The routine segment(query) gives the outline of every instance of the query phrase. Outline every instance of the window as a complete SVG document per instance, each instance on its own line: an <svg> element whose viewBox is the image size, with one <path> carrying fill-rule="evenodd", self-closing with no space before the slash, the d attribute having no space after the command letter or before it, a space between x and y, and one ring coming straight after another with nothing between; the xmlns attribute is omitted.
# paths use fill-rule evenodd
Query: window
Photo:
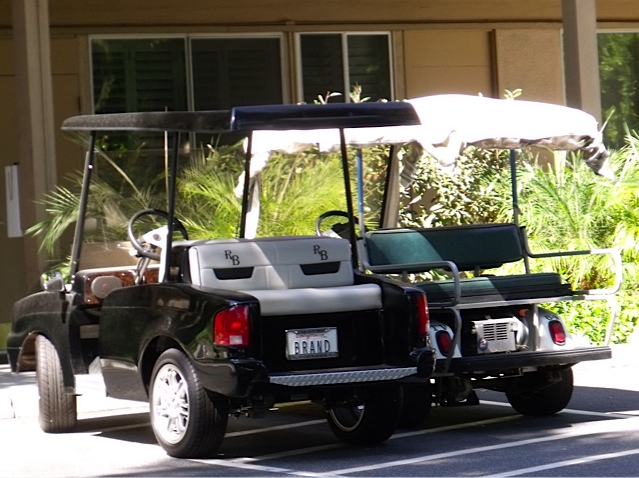
<svg viewBox="0 0 639 478"><path fill-rule="evenodd" d="M280 37L223 38L113 39L108 38L96 39L91 41L94 105L94 113L104 113L142 111L227 109L233 106L256 104L277 104L283 102L281 70Z"/></svg>
<svg viewBox="0 0 639 478"><path fill-rule="evenodd" d="M258 39L232 38L230 39L195 39L191 41L194 110L228 109L234 106L241 106L263 104L282 104L282 88L279 38L262 38Z"/></svg>
<svg viewBox="0 0 639 478"><path fill-rule="evenodd" d="M639 33L600 33L598 37L601 97L603 118L607 123L604 133L606 143L609 147L618 148L624 146L625 130L626 124L631 131L639 131Z"/></svg>
<svg viewBox="0 0 639 478"><path fill-rule="evenodd" d="M392 100L392 93L389 38L389 34L365 34L343 33L333 34L316 33L299 35L299 43L301 63L300 84L300 97L307 103L312 103L320 97L325 98L328 93L339 92L342 96L331 97L329 101L350 101L348 93L352 92L355 85L362 87L362 98L367 97L374 101L382 99Z"/></svg>
<svg viewBox="0 0 639 478"><path fill-rule="evenodd" d="M143 111L183 110L187 108L187 97L185 63L185 48L183 39L147 39L143 40L93 40L92 46L94 111L100 113Z"/></svg>
<svg viewBox="0 0 639 478"><path fill-rule="evenodd" d="M96 37L91 40L92 80L94 113L142 111L227 109L236 106L256 104L277 104L285 102L281 35L267 35L210 37L181 35L164 38L128 38ZM331 92L340 92L341 96L333 97L330 101L350 101L349 94L357 84L362 88L362 96L373 100L392 99L392 82L389 33L306 33L298 35L299 73L299 97L309 104Z"/></svg>

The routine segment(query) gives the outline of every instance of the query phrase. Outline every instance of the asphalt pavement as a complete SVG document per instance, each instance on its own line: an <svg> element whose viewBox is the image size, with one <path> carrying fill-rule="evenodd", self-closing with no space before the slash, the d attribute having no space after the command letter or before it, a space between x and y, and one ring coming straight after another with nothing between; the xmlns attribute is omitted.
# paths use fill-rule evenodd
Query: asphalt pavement
<svg viewBox="0 0 639 478"><path fill-rule="evenodd" d="M575 386L639 391L639 341L632 340L627 344L612 345L612 358L607 360L583 362L574 366ZM38 413L38 392L34 372L13 374L5 360L0 360L0 420L22 418L36 417ZM86 389L94 388L94 392L78 397L78 418L88 418L120 410L124 413L148 410L147 403L120 400L106 397L101 386L99 375L93 377L89 385L84 384Z"/></svg>

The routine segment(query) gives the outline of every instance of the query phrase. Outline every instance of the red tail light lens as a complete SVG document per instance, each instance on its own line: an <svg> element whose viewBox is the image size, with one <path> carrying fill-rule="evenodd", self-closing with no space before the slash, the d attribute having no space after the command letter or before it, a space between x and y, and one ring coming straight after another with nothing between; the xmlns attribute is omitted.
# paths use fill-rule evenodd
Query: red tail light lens
<svg viewBox="0 0 639 478"><path fill-rule="evenodd" d="M556 320L552 320L549 324L549 328L551 337L554 343L558 345L565 345L566 341L566 334L564 329L562 323Z"/></svg>
<svg viewBox="0 0 639 478"><path fill-rule="evenodd" d="M441 330L436 333L436 340L438 348L442 355L447 356L450 351L452 343L451 337L447 331Z"/></svg>
<svg viewBox="0 0 639 478"><path fill-rule="evenodd" d="M416 302L417 309L418 327L418 335L427 335L429 331L429 313L426 296L424 295L418 295Z"/></svg>
<svg viewBox="0 0 639 478"><path fill-rule="evenodd" d="M250 329L249 324L249 306L235 306L224 310L215 315L214 322L214 344L224 346L249 346Z"/></svg>

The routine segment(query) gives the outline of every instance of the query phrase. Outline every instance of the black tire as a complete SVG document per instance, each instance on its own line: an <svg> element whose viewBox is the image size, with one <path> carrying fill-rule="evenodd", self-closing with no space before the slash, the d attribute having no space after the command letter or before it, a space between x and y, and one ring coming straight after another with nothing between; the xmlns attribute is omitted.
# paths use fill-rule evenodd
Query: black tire
<svg viewBox="0 0 639 478"><path fill-rule="evenodd" d="M77 408L76 395L69 393L65 393L60 359L55 347L49 339L42 335L37 335L36 340L37 361L36 366L36 379L39 396L39 424L43 431L49 433L64 433L73 431L77 424Z"/></svg>
<svg viewBox="0 0 639 478"><path fill-rule="evenodd" d="M151 425L157 440L168 455L179 458L211 457L219 447L226 433L229 409L228 401L223 398L213 397L200 383L193 366L182 351L175 349L169 349L160 356L153 369L150 385L150 405Z"/></svg>
<svg viewBox="0 0 639 478"><path fill-rule="evenodd" d="M416 384L404 385L402 388L402 402L401 411L398 428L417 428L424 424L430 413L432 405L432 387L430 383L425 383L421 384Z"/></svg>
<svg viewBox="0 0 639 478"><path fill-rule="evenodd" d="M333 433L343 442L355 445L368 445L380 443L388 439L396 431L401 409L401 389L397 387L382 387L371 390L364 398L349 403L333 405L328 411L328 422Z"/></svg>
<svg viewBox="0 0 639 478"><path fill-rule="evenodd" d="M506 397L513 408L518 412L524 415L537 416L546 416L554 414L564 409L571 400L573 389L573 375L572 368L558 371L540 371L526 374L516 380L515 384L506 391Z"/></svg>

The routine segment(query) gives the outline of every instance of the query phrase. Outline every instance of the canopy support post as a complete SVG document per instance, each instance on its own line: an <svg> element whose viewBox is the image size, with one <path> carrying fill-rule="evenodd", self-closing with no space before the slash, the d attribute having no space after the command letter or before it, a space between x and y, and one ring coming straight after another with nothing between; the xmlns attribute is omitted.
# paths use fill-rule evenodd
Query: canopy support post
<svg viewBox="0 0 639 478"><path fill-rule="evenodd" d="M249 206L250 186L251 179L250 172L250 167L252 156L252 151L253 135L251 130L248 135L245 160L243 189L242 200L240 225L239 236L240 238L244 238L246 234L247 215Z"/></svg>
<svg viewBox="0 0 639 478"><path fill-rule="evenodd" d="M520 212L518 196L517 171L517 163L516 165L517 154L516 150L512 149L509 152L511 183L512 209L513 209L513 222L519 229L519 234L524 235L526 231L522 229L519 223ZM529 257L524 253L524 263L526 274L530 273Z"/></svg>
<svg viewBox="0 0 639 478"><path fill-rule="evenodd" d="M82 241L82 236L85 225L85 218L88 205L89 187L93 170L95 165L95 154L97 131L92 131L89 138L89 142L86 154L83 176L83 180L79 205L78 217L74 233L74 237L71 254L71 258L69 274L72 276L77 272L81 253Z"/></svg>
<svg viewBox="0 0 639 478"><path fill-rule="evenodd" d="M168 281L170 278L171 254L175 218L174 209L176 196L178 167L179 152L180 132L173 132L170 136L173 143L172 145L170 161L170 175L168 183L168 224L167 226L168 230L166 240L166 255L165 270L160 272L164 275L159 281Z"/></svg>
<svg viewBox="0 0 639 478"><path fill-rule="evenodd" d="M340 127L339 131L340 141L340 149L342 160L342 166L344 179L347 211L349 219L348 222L349 237L351 244L353 265L356 270L359 266L359 263L357 245L357 238L355 233L354 220L354 210L352 200L352 194L348 162L347 149L347 144L344 129Z"/></svg>

